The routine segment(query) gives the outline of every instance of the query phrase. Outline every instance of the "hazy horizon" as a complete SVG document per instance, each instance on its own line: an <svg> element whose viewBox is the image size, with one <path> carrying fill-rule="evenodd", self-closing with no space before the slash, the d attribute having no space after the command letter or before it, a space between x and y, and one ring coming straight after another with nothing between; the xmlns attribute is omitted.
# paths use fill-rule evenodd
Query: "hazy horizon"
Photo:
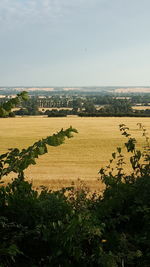
<svg viewBox="0 0 150 267"><path fill-rule="evenodd" d="M150 85L139 85L141 86L137 85L133 85L129 86L131 85L126 86L122 85L108 85L110 86L102 85L91 85L87 86L81 85L73 86L75 85L59 85L61 86L53 85L39 85L41 86L33 85L17 85L19 86L13 85L0 85L0 88L150 88Z"/></svg>

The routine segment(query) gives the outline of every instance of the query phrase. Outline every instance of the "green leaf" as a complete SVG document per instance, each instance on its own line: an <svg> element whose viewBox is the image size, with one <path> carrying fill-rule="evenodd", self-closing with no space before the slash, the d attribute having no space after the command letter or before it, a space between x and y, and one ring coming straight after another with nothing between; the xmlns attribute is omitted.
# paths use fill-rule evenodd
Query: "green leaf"
<svg viewBox="0 0 150 267"><path fill-rule="evenodd" d="M113 159L117 158L116 157L116 153L115 152L113 153L112 154Z"/></svg>
<svg viewBox="0 0 150 267"><path fill-rule="evenodd" d="M117 147L117 150L120 155L121 152L121 148L119 147Z"/></svg>

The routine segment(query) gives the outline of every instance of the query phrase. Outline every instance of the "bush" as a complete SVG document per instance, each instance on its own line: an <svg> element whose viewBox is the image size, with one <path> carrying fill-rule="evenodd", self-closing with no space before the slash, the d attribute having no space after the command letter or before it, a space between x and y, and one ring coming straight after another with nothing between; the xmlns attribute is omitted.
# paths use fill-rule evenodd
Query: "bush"
<svg viewBox="0 0 150 267"><path fill-rule="evenodd" d="M54 110L49 111L51 110L47 110L45 113L45 115L48 115L48 117L66 117L68 112L69 111L62 110L64 109L60 110L52 109Z"/></svg>
<svg viewBox="0 0 150 267"><path fill-rule="evenodd" d="M52 192L43 187L40 192L34 190L29 182L25 181L23 172L29 165L34 163L34 158L47 152L44 145L59 145L63 142L65 137L71 137L71 133L76 131L71 128L67 129L36 143L32 146L25 150L20 151L15 149L1 156L0 161L1 177L13 170L19 176L6 186L1 185L0 190L0 233L1 237L0 250L0 262L1 266L88 266L115 267L119 266L144 267L149 266L150 258L150 196L149 192L150 188L150 149L148 136L144 127L139 125L142 130L145 137L146 143L144 150L139 152L136 147L136 140L128 133L128 129L123 123L120 127L121 132L127 139L125 145L130 155L130 159L132 171L129 175L124 172L125 160L120 147L114 152L108 166L100 170L100 178L105 185L105 189L102 195L93 194L89 198L89 191L83 186L77 189L72 187L63 189L56 192ZM116 161L115 170L112 165Z"/></svg>

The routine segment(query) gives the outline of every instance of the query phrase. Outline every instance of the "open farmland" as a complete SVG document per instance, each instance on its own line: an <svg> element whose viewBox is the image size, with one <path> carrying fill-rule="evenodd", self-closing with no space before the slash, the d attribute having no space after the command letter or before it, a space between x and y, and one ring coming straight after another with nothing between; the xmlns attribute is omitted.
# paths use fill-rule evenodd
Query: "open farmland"
<svg viewBox="0 0 150 267"><path fill-rule="evenodd" d="M132 106L133 109L138 110L143 110L150 109L150 106L144 106L140 105L142 106Z"/></svg>
<svg viewBox="0 0 150 267"><path fill-rule="evenodd" d="M111 153L114 152L117 146L122 146L125 139L121 135L118 127L120 123L125 123L130 128L133 135L138 138L140 147L142 142L141 133L137 128L137 123L141 121L150 133L150 118L80 118L76 117L58 118L34 117L24 117L22 118L8 118L0 119L0 153L6 152L8 148L15 147L22 148L27 147L36 141L46 136L51 135L62 128L66 128L71 125L79 131L79 133L74 135L74 138L68 140L62 145L58 147L49 147L49 153L42 156L37 160L37 164L29 168L26 172L27 179L33 182L36 187L43 185L47 186L53 189L57 189L63 186L69 186L73 180L75 182L79 179L83 180L92 189L98 189L102 186L97 180L99 176L98 171L101 167L106 165L111 157Z"/></svg>

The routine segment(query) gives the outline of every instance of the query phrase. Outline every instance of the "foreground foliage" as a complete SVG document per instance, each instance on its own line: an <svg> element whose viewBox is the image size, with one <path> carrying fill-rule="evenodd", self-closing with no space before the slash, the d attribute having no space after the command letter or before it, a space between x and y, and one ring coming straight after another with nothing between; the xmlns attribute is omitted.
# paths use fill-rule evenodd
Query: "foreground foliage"
<svg viewBox="0 0 150 267"><path fill-rule="evenodd" d="M130 155L131 166L132 170L130 174L125 174L124 169L125 160L121 148L117 148L116 152L112 153L112 158L107 167L100 170L100 178L106 186L102 196L94 194L90 197L86 188L82 186L77 189L73 188L67 188L54 192L49 191L43 187L40 193L33 189L31 184L24 179L24 171L30 164L34 164L37 157L47 152L46 145L59 145L63 142L65 137L71 137L76 130L70 128L45 139L43 139L27 149L21 151L14 149L0 157L1 171L1 178L12 171L16 173L17 178L7 185L0 187L0 266L46 266L83 266L120 267L129 266L143 267L149 266L150 258L150 196L149 192L150 188L150 148L148 136L143 126L139 125L145 138L145 146L143 151L138 151L135 139L131 137L126 126L122 124L120 127L122 133L127 139L125 145Z"/></svg>
<svg viewBox="0 0 150 267"><path fill-rule="evenodd" d="M20 93L14 98L13 98L8 101L4 103L0 104L0 118L3 117L1 118L9 117L13 117L16 115L14 114L16 113L12 112L12 108L14 108L18 105L22 103L23 101L27 101L29 97L27 92L25 91L24 91Z"/></svg>

